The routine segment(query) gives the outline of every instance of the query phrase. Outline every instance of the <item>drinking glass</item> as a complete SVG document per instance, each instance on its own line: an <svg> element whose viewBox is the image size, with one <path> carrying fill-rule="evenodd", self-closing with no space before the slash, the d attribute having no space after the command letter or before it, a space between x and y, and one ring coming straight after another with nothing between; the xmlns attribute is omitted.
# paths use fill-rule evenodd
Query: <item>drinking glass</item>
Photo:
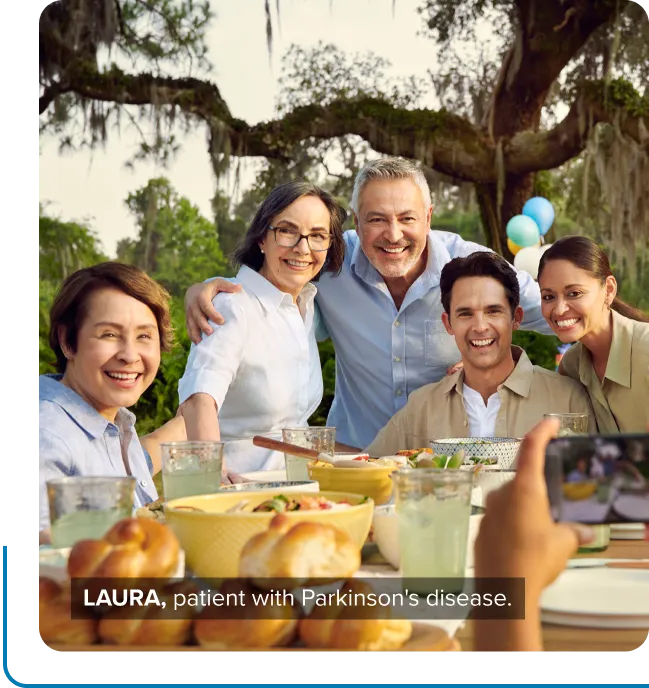
<svg viewBox="0 0 649 688"><path fill-rule="evenodd" d="M321 453L333 455L335 450L335 427L301 427L297 428L283 428L282 433L282 441L302 447L315 450ZM308 460L285 453L285 460L287 480L294 481L310 480L308 472Z"/></svg>
<svg viewBox="0 0 649 688"><path fill-rule="evenodd" d="M166 501L182 497L206 494L212 494L218 491L221 484L224 443L215 441L185 441L181 442L161 443L163 483L164 496Z"/></svg>
<svg viewBox="0 0 649 688"><path fill-rule="evenodd" d="M543 415L546 418L558 418L560 421L560 426L558 434L559 437L565 436L584 435L588 435L588 414L582 413L548 413Z"/></svg>
<svg viewBox="0 0 649 688"><path fill-rule="evenodd" d="M462 589L465 570L468 534L471 509L471 496L474 472L458 469L417 468L399 470L393 474L396 490L396 507L401 555L402 578L420 579L413 586L408 584L408 588L422 595L435 590L436 583L425 579L441 578L457 580L456 590ZM446 590L455 586L448 580L445 584Z"/></svg>
<svg viewBox="0 0 649 688"><path fill-rule="evenodd" d="M132 476L116 477L90 477L76 476L49 480L46 484L50 511L51 533L51 540L53 548L64 548L73 546L77 541L85 539L101 539L114 524L123 519L131 517L134 503L136 481Z"/></svg>

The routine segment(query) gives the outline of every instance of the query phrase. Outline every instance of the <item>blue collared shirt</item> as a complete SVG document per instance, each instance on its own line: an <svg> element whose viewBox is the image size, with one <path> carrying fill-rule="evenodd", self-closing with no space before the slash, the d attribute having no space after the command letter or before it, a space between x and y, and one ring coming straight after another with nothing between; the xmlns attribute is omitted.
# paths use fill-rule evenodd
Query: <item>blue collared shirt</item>
<svg viewBox="0 0 649 688"><path fill-rule="evenodd" d="M39 530L49 527L49 508L45 481L55 478L69 476L122 476L131 475L136 479L135 508L157 499L158 495L151 476L145 454L136 434L134 414L124 408L119 408L114 424L106 419L71 389L60 383L61 375L40 375L39 380L39 478L40 487L39 508ZM128 469L122 453L122 443L125 448Z"/></svg>
<svg viewBox="0 0 649 688"><path fill-rule="evenodd" d="M428 256L426 269L410 287L400 309L396 307L383 279L364 254L355 231L345 232L346 252L344 266L339 276L321 275L316 300L318 314L318 339L332 338L336 354L336 390L327 425L336 426L336 441L361 448L368 446L391 417L405 405L409 394L423 385L443 379L448 367L460 361L460 354L453 337L447 334L441 319L442 312L440 278L442 269L452 258L466 256L476 251L488 251L484 246L463 240L459 235L450 232L430 230L428 240ZM521 305L524 310L523 328L548 334L552 333L542 316L539 286L528 273L518 272Z"/></svg>

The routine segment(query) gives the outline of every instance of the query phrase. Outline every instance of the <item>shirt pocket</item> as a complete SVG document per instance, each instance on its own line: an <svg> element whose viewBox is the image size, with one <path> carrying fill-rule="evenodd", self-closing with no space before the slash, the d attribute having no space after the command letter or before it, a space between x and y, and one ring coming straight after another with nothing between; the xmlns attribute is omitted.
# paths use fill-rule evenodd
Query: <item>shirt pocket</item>
<svg viewBox="0 0 649 688"><path fill-rule="evenodd" d="M441 320L426 320L425 325L424 352L424 361L425 365L430 366L447 368L461 360L461 355L456 345L454 337L448 334Z"/></svg>

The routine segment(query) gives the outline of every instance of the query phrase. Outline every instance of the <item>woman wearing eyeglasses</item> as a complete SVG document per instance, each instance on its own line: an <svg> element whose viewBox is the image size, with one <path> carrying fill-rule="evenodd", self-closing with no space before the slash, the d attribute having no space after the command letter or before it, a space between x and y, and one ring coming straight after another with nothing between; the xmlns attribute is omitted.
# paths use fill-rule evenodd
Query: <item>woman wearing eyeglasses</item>
<svg viewBox="0 0 649 688"><path fill-rule="evenodd" d="M192 345L185 372L179 383L179 395L189 440L223 440L226 444L227 472L236 473L283 468L283 455L253 447L250 438L255 435L279 432L283 427L304 426L321 401L323 384L315 333L314 298L317 290L313 283L321 271L339 273L344 259L342 228L346 213L342 206L327 192L307 182L289 182L274 189L261 205L234 257L240 268L234 281L242 286L241 292L218 294L212 302L226 321L197 345Z"/></svg>

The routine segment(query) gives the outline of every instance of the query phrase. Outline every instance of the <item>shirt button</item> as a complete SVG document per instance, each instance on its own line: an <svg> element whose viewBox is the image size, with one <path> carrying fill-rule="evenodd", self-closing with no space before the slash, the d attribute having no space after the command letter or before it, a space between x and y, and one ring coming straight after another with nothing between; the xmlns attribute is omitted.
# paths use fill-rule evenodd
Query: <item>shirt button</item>
<svg viewBox="0 0 649 688"><path fill-rule="evenodd" d="M402 390L400 389L396 391L396 396L402 396Z"/></svg>
<svg viewBox="0 0 649 688"><path fill-rule="evenodd" d="M397 355L394 359L394 361L398 363L399 362L401 361L401 358L398 356Z"/></svg>
<svg viewBox="0 0 649 688"><path fill-rule="evenodd" d="M394 324L395 327L399 327L400 325L400 323L397 319Z"/></svg>
<svg viewBox="0 0 649 688"><path fill-rule="evenodd" d="M142 487L146 487L148 484L149 483L145 480L141 480L140 483L140 484Z"/></svg>

